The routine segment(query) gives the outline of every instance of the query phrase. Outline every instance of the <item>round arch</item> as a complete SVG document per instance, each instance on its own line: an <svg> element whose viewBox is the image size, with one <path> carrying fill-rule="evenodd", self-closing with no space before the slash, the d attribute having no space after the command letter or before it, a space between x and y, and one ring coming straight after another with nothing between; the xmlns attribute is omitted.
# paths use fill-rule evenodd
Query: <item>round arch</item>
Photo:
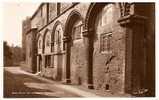
<svg viewBox="0 0 159 100"><path fill-rule="evenodd" d="M66 36L70 36L72 32L71 33L72 29L72 28L74 24L77 20L82 20L82 24L84 21L84 20L80 13L76 10L73 10L69 15L66 21L64 31L64 35Z"/></svg>
<svg viewBox="0 0 159 100"><path fill-rule="evenodd" d="M45 41L46 35L50 30L47 28L44 33L43 38L43 40L42 44L43 42L42 49L42 53L44 53L45 49ZM51 34L51 33L50 32L50 34Z"/></svg>
<svg viewBox="0 0 159 100"><path fill-rule="evenodd" d="M72 33L72 29L76 22L80 20L81 20L83 24L83 19L80 13L75 9L76 10L74 10L69 14L65 24L64 33L65 38L63 38L67 40L65 40L66 54L66 81L67 83L71 83L71 45Z"/></svg>
<svg viewBox="0 0 159 100"><path fill-rule="evenodd" d="M56 21L52 29L52 41L54 37L54 33L58 25L61 25L62 29L63 32L64 28L63 25L59 20L57 21Z"/></svg>
<svg viewBox="0 0 159 100"><path fill-rule="evenodd" d="M83 22L85 22L84 25L84 29L90 31L94 31L95 24L96 18L101 10L108 4L106 3L91 3L91 5L90 5L86 15L85 21Z"/></svg>
<svg viewBox="0 0 159 100"><path fill-rule="evenodd" d="M96 20L98 16L102 10L107 4L108 3L91 3L88 9L84 22L85 22L84 25L84 29L83 36L85 37L87 46L86 49L87 47L86 51L87 63L88 70L87 71L87 80L88 88L93 89L94 87L94 82L93 67L93 60L94 44L94 40L96 29L95 31L96 24Z"/></svg>
<svg viewBox="0 0 159 100"><path fill-rule="evenodd" d="M41 33L37 34L36 38L37 42L40 37L41 36L43 35L39 34Z"/></svg>
<svg viewBox="0 0 159 100"><path fill-rule="evenodd" d="M56 21L52 29L51 38L51 43L52 47L51 45L51 51L53 51L53 45L55 37L55 32L58 26L62 27L61 28L62 34L61 34L63 38L63 34L64 30L63 32L64 28L63 25L59 20L57 21Z"/></svg>
<svg viewBox="0 0 159 100"><path fill-rule="evenodd" d="M42 36L41 34L38 34L36 38L37 46L36 44L37 50L39 50L39 40L41 37L41 50L42 48L43 43ZM37 51L37 52L38 52L39 51Z"/></svg>

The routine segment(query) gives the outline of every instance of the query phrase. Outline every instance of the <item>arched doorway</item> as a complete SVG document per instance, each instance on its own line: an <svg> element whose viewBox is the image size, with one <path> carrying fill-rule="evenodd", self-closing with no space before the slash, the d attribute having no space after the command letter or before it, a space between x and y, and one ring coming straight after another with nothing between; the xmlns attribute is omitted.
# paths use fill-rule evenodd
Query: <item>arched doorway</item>
<svg viewBox="0 0 159 100"><path fill-rule="evenodd" d="M75 11L72 11L69 16L66 22L65 33L65 37L67 37L67 43L65 43L66 45L66 80L69 84L71 82L73 84L80 84L84 83L81 81L83 80L81 74L82 70L81 72L83 66L80 64L82 63L84 59L81 59L82 54L81 56L83 50L79 50L84 48L82 47L81 43L82 45L82 18L79 12Z"/></svg>

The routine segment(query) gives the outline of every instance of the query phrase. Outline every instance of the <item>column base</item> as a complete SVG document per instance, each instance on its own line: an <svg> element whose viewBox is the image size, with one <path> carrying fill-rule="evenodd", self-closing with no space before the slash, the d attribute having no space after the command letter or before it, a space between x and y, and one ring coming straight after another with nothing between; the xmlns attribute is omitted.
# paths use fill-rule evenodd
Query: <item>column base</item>
<svg viewBox="0 0 159 100"><path fill-rule="evenodd" d="M71 84L71 79L65 79L65 81L64 79L62 83L65 84Z"/></svg>
<svg viewBox="0 0 159 100"><path fill-rule="evenodd" d="M94 88L93 84L86 84L86 87L89 89L94 89Z"/></svg>

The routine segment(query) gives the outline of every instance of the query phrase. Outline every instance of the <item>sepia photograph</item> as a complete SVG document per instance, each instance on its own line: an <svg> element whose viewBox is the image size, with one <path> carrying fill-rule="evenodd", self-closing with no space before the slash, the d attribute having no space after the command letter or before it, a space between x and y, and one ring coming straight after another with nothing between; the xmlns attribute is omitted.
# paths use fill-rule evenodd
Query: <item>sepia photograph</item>
<svg viewBox="0 0 159 100"><path fill-rule="evenodd" d="M60 2L2 2L3 30L3 81L3 98L86 98L91 97L95 98L122 97L126 98L147 97L156 97L156 87L155 46L155 30L156 2L79 2Z"/></svg>

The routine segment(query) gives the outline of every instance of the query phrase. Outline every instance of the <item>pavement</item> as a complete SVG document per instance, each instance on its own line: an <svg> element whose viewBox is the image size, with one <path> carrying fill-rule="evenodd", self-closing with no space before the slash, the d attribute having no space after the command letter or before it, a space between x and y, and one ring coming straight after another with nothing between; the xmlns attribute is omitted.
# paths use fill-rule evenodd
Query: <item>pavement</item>
<svg viewBox="0 0 159 100"><path fill-rule="evenodd" d="M4 98L38 98L45 97L43 98L48 98L53 97L51 98L70 97L102 97L94 93L87 91L85 91L76 87L74 87L70 85L66 85L56 82L52 80L48 79L38 76L35 74L29 73L22 70L21 69L20 67L5 67L4 70Z"/></svg>

